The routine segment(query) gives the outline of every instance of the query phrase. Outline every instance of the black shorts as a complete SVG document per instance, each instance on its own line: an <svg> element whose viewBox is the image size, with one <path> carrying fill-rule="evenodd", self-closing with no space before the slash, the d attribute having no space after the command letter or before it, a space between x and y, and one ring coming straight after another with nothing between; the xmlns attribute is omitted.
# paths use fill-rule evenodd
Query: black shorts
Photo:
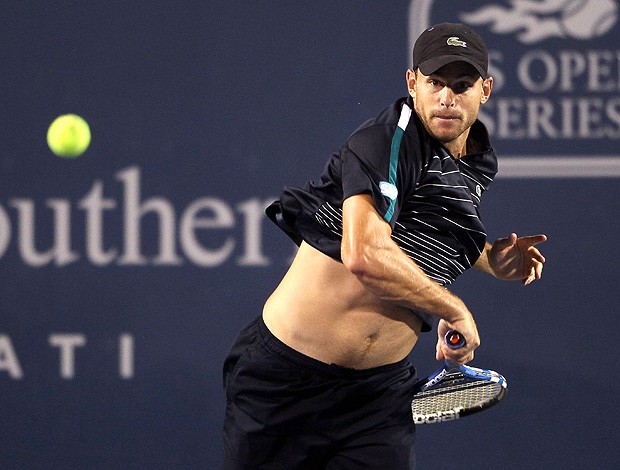
<svg viewBox="0 0 620 470"><path fill-rule="evenodd" d="M241 331L224 364L224 383L227 401L224 425L225 469L410 469L414 467L414 429L410 405L416 378L415 368L406 360L370 369L358 370L327 364L306 356L289 347L273 336L260 317Z"/></svg>

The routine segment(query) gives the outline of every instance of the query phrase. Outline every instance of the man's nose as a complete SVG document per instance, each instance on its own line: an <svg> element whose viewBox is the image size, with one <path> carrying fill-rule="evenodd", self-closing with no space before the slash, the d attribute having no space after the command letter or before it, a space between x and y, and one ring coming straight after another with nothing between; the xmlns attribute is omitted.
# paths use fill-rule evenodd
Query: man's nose
<svg viewBox="0 0 620 470"><path fill-rule="evenodd" d="M440 93L440 103L442 106L449 107L454 107L455 103L455 99L456 95L450 87L446 86L444 86Z"/></svg>

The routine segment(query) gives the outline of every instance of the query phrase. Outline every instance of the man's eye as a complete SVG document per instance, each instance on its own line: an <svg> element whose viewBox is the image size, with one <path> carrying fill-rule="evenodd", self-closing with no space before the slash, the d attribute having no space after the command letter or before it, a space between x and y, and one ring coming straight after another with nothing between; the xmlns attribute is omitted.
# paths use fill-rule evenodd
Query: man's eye
<svg viewBox="0 0 620 470"><path fill-rule="evenodd" d="M467 91L471 86L469 83L463 82L458 82L460 83L456 83L450 88L456 93L463 93Z"/></svg>

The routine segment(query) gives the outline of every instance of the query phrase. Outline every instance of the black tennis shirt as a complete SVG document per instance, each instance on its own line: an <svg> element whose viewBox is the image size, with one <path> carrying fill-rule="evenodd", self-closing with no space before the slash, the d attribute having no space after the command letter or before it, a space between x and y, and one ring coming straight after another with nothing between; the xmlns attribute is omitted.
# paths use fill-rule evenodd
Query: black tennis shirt
<svg viewBox="0 0 620 470"><path fill-rule="evenodd" d="M267 208L266 214L299 245L303 240L330 257L341 261L342 217L342 203L348 197L359 194L370 194L377 210L392 228L392 239L430 278L445 287L475 263L485 246L486 235L479 211L480 199L497 173L497 160L484 125L478 120L472 125L466 148L479 150L456 160L441 144L428 133L413 109L411 97L399 99L355 131L341 148L331 156L319 180L309 182L302 187L286 187L278 200ZM424 322L423 331L430 331L432 324L432 315L414 311Z"/></svg>

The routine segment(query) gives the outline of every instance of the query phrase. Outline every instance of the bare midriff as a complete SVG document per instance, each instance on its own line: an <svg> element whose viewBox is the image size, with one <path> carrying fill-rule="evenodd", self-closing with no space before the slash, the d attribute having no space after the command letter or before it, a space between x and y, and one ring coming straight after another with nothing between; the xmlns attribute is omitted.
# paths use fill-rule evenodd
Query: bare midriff
<svg viewBox="0 0 620 470"><path fill-rule="evenodd" d="M336 364L347 368L365 369L398 362L408 355L418 340L422 321L408 309L382 299L368 291L352 273L341 263L327 256L304 242L300 247L294 261L279 285L266 302L263 312L264 323L276 337L292 348L308 356L328 364Z"/></svg>

